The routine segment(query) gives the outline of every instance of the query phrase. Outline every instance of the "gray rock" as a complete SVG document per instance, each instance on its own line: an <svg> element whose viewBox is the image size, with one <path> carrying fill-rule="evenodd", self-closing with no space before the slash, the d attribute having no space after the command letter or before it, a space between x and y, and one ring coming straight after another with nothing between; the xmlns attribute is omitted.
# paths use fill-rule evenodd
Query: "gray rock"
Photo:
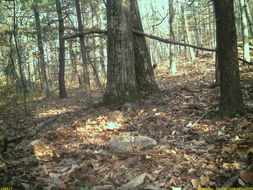
<svg viewBox="0 0 253 190"><path fill-rule="evenodd" d="M134 136L126 135L122 135L117 137L109 140L109 147L110 151L115 152L128 152L133 151L137 148L140 150L146 148L150 148L156 145L157 143L154 139L144 136Z"/></svg>

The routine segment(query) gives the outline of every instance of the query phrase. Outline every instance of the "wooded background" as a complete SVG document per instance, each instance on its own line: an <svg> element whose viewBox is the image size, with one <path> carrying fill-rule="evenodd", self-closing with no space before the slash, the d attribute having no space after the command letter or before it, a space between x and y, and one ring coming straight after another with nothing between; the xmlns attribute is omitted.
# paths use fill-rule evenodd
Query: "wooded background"
<svg viewBox="0 0 253 190"><path fill-rule="evenodd" d="M78 1L64 0L21 0L17 1L0 1L0 8L1 13L0 26L0 82L1 88L0 95L3 103L17 101L22 97L25 106L27 98L37 96L48 97L53 93L59 90L59 98L67 97L66 88L85 87L84 96L88 97L88 104L92 105L92 89L100 88L101 92L105 91L106 82L108 78L107 73L107 25L106 6L107 2L100 0L82 0ZM216 23L213 2L204 0L148 0L138 0L142 24L146 34L150 34L177 43L194 45L200 48L206 48L215 50L208 53L201 50L159 41L146 38L150 54L152 65L156 66L163 62L167 62L169 67L169 73L177 73L177 60L184 58L193 62L196 57L215 57L216 41ZM253 9L253 3L248 0L234 1L235 19L238 45L243 53L240 57L250 64L250 41L253 37L252 25ZM75 35L83 32L83 35Z"/></svg>

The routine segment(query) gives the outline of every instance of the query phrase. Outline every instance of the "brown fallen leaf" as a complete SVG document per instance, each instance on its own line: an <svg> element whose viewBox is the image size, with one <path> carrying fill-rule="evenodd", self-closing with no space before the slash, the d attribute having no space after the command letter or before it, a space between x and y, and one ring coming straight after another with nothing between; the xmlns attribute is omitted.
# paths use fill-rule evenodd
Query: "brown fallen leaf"
<svg viewBox="0 0 253 190"><path fill-rule="evenodd" d="M171 177L167 184L168 187L175 186L177 185L177 178L173 176L172 179Z"/></svg>
<svg viewBox="0 0 253 190"><path fill-rule="evenodd" d="M209 176L207 177L211 178L216 174L212 171L206 171L204 172L205 176Z"/></svg>
<svg viewBox="0 0 253 190"><path fill-rule="evenodd" d="M140 185L144 182L145 176L146 178L147 173L142 173L144 174L141 174L135 177L125 184L121 186L121 188L128 189L133 189Z"/></svg>
<svg viewBox="0 0 253 190"><path fill-rule="evenodd" d="M197 179L193 179L192 178L191 183L194 188L198 188L199 186L199 181Z"/></svg>
<svg viewBox="0 0 253 190"><path fill-rule="evenodd" d="M231 153L235 150L231 147L224 146L222 149L222 154L227 153Z"/></svg>
<svg viewBox="0 0 253 190"><path fill-rule="evenodd" d="M202 175L200 178L200 184L203 185L203 186L208 184L210 180L208 176Z"/></svg>
<svg viewBox="0 0 253 190"><path fill-rule="evenodd" d="M195 170L197 169L192 168L191 167L188 171L189 174L191 174L197 171Z"/></svg>
<svg viewBox="0 0 253 190"><path fill-rule="evenodd" d="M248 185L253 185L253 164L250 168L240 172L240 178Z"/></svg>
<svg viewBox="0 0 253 190"><path fill-rule="evenodd" d="M189 161L183 161L178 164L182 165L190 165L192 163Z"/></svg>
<svg viewBox="0 0 253 190"><path fill-rule="evenodd" d="M92 187L96 185L98 185L98 178L96 176L92 175L87 175L85 178L85 185L88 187Z"/></svg>
<svg viewBox="0 0 253 190"><path fill-rule="evenodd" d="M210 153L216 153L218 151L215 147L215 145L209 145L207 148L207 152Z"/></svg>

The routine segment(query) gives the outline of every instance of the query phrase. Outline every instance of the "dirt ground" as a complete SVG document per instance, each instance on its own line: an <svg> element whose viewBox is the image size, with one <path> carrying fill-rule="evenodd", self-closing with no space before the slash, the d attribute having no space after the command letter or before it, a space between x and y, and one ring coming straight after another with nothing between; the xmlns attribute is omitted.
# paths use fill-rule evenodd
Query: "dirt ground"
<svg viewBox="0 0 253 190"><path fill-rule="evenodd" d="M0 119L1 133L10 138L25 134L35 130L38 124L56 115L56 120L44 128L30 139L24 139L19 142L10 143L6 152L2 153L2 157L9 163L0 162L0 187L13 187L13 189L87 189L91 188L96 189L149 189L153 190L168 189L175 187L180 187L185 190L200 187L220 187L236 176L238 172L252 164L253 156L253 115L249 110L246 115L220 119L214 117L219 105L219 88L210 88L214 81L214 65L212 59L199 59L193 64L186 61L178 62L178 74L169 74L168 63L160 64L155 71L158 85L161 89L161 93L149 94L140 100L122 105L108 107L98 106L89 109L86 103L85 94L81 88L68 89L68 99L58 99L57 94L45 100L35 100L29 103L30 116L25 117L20 106L7 107L1 114ZM108 150L108 143L110 139L116 137L121 134L130 134L147 136L156 140L158 144L150 149L142 150L136 150L126 153L113 153ZM253 103L252 66L242 66L242 84L244 97L248 109ZM93 91L95 101L100 102L102 95L100 89ZM118 113L123 114L121 119L117 120Z"/></svg>

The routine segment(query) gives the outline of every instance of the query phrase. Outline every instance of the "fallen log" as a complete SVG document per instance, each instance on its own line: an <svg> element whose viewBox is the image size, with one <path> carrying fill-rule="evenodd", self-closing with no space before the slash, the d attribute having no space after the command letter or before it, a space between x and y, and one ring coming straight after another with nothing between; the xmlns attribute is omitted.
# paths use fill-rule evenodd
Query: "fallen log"
<svg viewBox="0 0 253 190"><path fill-rule="evenodd" d="M5 152L7 149L8 144L14 142L18 142L26 138L26 139L30 139L31 138L37 134L44 128L49 124L53 122L57 117L58 116L54 116L38 124L35 130L27 134L16 137L9 139L6 137L2 138L1 142L0 143L0 150L1 152Z"/></svg>

